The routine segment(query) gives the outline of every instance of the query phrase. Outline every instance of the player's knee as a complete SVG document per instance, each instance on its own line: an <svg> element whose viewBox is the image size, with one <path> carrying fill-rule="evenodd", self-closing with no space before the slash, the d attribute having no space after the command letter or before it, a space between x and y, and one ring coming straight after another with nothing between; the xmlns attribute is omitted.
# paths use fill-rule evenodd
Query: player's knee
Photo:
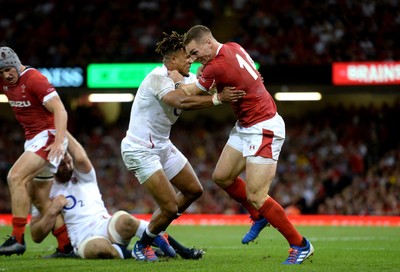
<svg viewBox="0 0 400 272"><path fill-rule="evenodd" d="M23 179L19 172L17 171L10 171L7 176L7 181L9 186L15 186L22 185L23 183Z"/></svg>
<svg viewBox="0 0 400 272"><path fill-rule="evenodd" d="M118 253L112 246L111 242L106 238L102 236L94 236L87 239L80 244L78 248L78 254L81 258L86 259L104 259L119 258L119 254Z"/></svg>
<svg viewBox="0 0 400 272"><path fill-rule="evenodd" d="M200 198L204 191L203 187L201 186L198 188L197 189L195 193L194 192L195 199L196 199Z"/></svg>
<svg viewBox="0 0 400 272"><path fill-rule="evenodd" d="M213 180L219 187L224 188L228 186L228 185L232 183L232 182L229 178L229 176L222 172L217 170L215 170L212 175L212 178Z"/></svg>
<svg viewBox="0 0 400 272"><path fill-rule="evenodd" d="M137 225L139 224L139 220L136 218L127 214L125 215L120 217L120 224L127 227L127 228L132 229Z"/></svg>
<svg viewBox="0 0 400 272"><path fill-rule="evenodd" d="M222 176L216 171L214 171L212 175L212 177L213 181L217 184L221 183L222 179Z"/></svg>
<svg viewBox="0 0 400 272"><path fill-rule="evenodd" d="M44 237L42 237L38 235L37 235L33 232L31 230L31 235L33 242L37 243L41 243L44 239Z"/></svg>
<svg viewBox="0 0 400 272"><path fill-rule="evenodd" d="M194 201L201 197L202 193L203 195L204 190L202 186L200 185L196 187L191 190L189 194L192 201Z"/></svg>
<svg viewBox="0 0 400 272"><path fill-rule="evenodd" d="M164 216L168 218L174 218L179 211L178 210L178 203L174 201L170 201L170 202L162 207L160 207L160 209Z"/></svg>
<svg viewBox="0 0 400 272"><path fill-rule="evenodd" d="M96 257L96 258L105 259L114 259L119 258L119 255L117 251L109 244L102 244L102 245L96 248L94 252Z"/></svg>
<svg viewBox="0 0 400 272"><path fill-rule="evenodd" d="M138 219L124 211L117 211L112 217L108 225L108 232L110 239L113 243L117 243L123 245L128 245L131 239L134 235L140 223Z"/></svg>

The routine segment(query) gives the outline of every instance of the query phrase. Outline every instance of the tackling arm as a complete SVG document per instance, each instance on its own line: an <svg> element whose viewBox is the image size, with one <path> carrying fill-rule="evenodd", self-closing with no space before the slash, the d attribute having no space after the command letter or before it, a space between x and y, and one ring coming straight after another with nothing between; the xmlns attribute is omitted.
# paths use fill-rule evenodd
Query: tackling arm
<svg viewBox="0 0 400 272"><path fill-rule="evenodd" d="M170 92L163 96L162 100L167 104L173 107L184 110L195 110L210 107L224 103L236 102L238 99L242 98L246 93L242 90L237 90L233 87L225 87L221 93L216 93L212 96L208 95L188 95L184 90L180 88ZM199 88L196 86L197 90ZM203 91L200 92L204 93Z"/></svg>
<svg viewBox="0 0 400 272"><path fill-rule="evenodd" d="M30 223L30 230L33 242L39 243L42 242L53 229L56 222L57 217L60 213L63 208L68 202L66 198L62 195L58 195L51 201L51 205L44 214L40 214L32 216Z"/></svg>
<svg viewBox="0 0 400 272"><path fill-rule="evenodd" d="M196 95L207 94L199 88L196 84L197 83L191 83L189 84L179 84L178 88L184 91L186 95Z"/></svg>

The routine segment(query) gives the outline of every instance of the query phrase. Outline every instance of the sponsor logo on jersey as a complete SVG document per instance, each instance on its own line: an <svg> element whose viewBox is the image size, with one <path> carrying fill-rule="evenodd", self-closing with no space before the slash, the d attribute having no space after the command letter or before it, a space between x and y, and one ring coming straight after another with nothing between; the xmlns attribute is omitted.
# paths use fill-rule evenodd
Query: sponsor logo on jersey
<svg viewBox="0 0 400 272"><path fill-rule="evenodd" d="M9 101L10 106L13 107L27 107L31 106L31 105L30 101Z"/></svg>

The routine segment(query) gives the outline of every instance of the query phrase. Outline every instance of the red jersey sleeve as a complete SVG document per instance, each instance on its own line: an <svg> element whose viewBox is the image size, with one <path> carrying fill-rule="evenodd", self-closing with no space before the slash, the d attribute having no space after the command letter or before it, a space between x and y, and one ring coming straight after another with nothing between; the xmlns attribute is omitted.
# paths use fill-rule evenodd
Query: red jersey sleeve
<svg viewBox="0 0 400 272"><path fill-rule="evenodd" d="M36 73L32 73L27 84L28 87L31 91L42 103L46 102L48 95L56 91L53 85L49 82L47 78L39 72L37 71Z"/></svg>

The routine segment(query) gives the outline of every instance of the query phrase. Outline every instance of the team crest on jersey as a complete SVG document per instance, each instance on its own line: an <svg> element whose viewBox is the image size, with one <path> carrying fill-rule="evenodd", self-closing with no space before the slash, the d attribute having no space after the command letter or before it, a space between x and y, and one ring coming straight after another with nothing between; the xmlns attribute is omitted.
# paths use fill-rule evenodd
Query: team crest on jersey
<svg viewBox="0 0 400 272"><path fill-rule="evenodd" d="M72 177L70 180L70 181L72 184L76 184L78 181L79 180L75 177Z"/></svg>
<svg viewBox="0 0 400 272"><path fill-rule="evenodd" d="M3 86L3 91L8 91L8 86Z"/></svg>

